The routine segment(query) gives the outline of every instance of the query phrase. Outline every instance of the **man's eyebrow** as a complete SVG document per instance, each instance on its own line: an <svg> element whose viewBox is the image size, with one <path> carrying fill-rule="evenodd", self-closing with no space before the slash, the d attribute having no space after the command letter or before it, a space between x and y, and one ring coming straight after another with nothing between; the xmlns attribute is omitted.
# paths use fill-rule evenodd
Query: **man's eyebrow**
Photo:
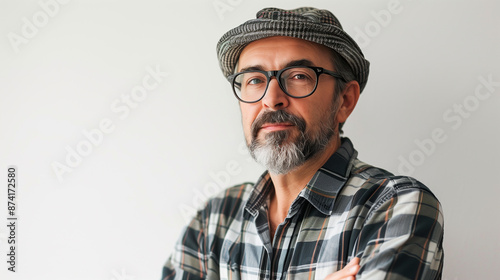
<svg viewBox="0 0 500 280"><path fill-rule="evenodd" d="M291 61L285 65L285 67L298 66L314 66L314 63L311 61L307 59L300 59L302 60L297 60Z"/></svg>
<svg viewBox="0 0 500 280"><path fill-rule="evenodd" d="M252 65L254 66L249 66L241 69L239 72L250 71L254 71L256 70L260 71L264 71L262 66L258 65Z"/></svg>
<svg viewBox="0 0 500 280"><path fill-rule="evenodd" d="M311 61L307 59L301 59L299 60L294 60L287 63L284 68L294 66L314 66L314 63ZM245 67L240 70L239 72L250 71L257 71L255 70L262 71L267 71L260 65L254 65L246 67ZM274 70L278 70L280 69L276 69Z"/></svg>

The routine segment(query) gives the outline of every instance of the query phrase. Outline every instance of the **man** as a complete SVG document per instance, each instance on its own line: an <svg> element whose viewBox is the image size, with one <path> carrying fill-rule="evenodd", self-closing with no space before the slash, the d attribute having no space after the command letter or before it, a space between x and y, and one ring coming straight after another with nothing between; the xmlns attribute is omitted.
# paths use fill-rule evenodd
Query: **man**
<svg viewBox="0 0 500 280"><path fill-rule="evenodd" d="M440 204L430 190L413 178L396 176L382 169L371 166L357 159L357 153L349 139L340 137L341 128L354 108L367 81L369 65L358 46L343 30L339 22L329 11L310 8L290 10L267 8L258 12L257 17L226 33L217 44L218 55L223 73L228 79L239 102L246 142L252 156L268 169L255 184L244 184L230 188L209 201L198 213L187 227L163 270L163 279L437 279L441 277L443 258L443 218Z"/></svg>

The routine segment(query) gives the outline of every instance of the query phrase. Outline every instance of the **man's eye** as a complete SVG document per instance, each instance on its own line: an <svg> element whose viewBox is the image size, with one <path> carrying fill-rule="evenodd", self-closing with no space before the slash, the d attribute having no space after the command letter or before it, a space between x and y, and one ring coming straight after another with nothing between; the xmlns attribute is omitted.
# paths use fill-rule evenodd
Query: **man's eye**
<svg viewBox="0 0 500 280"><path fill-rule="evenodd" d="M311 75L311 74L304 71L295 70L295 71L290 72L287 76L288 78L286 79L293 81L307 81L312 80Z"/></svg>
<svg viewBox="0 0 500 280"><path fill-rule="evenodd" d="M264 83L264 81L260 78L252 78L248 80L247 83L247 84L252 85L254 85Z"/></svg>
<svg viewBox="0 0 500 280"><path fill-rule="evenodd" d="M307 79L308 77L308 76L304 74L296 74L291 78L294 79L298 80Z"/></svg>

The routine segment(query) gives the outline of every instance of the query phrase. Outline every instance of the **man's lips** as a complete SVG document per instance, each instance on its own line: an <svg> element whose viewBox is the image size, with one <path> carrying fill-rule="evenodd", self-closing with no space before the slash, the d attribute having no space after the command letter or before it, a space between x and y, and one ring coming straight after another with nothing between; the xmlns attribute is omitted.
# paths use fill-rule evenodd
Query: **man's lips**
<svg viewBox="0 0 500 280"><path fill-rule="evenodd" d="M267 123L261 126L262 131L263 130L268 131L274 131L285 130L295 125L288 123L275 123L269 124L271 123Z"/></svg>

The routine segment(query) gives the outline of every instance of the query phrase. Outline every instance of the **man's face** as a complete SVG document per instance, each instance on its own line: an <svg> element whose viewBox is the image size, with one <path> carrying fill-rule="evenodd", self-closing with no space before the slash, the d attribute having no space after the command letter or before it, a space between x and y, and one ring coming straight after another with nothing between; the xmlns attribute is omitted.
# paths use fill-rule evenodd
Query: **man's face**
<svg viewBox="0 0 500 280"><path fill-rule="evenodd" d="M276 79L272 77L264 98L256 103L240 103L244 131L247 144L253 157L260 163L266 166L271 173L284 174L301 165L307 160L321 152L330 144L339 123L335 119L337 103L334 99L335 79L328 75L320 75L317 88L311 96L300 99L290 97L281 90ZM238 73L241 69L254 68L266 71L282 69L297 61L306 62L305 66L315 66L333 70L330 50L321 45L306 41L289 37L271 37L253 42L246 46L240 56L238 64Z"/></svg>

